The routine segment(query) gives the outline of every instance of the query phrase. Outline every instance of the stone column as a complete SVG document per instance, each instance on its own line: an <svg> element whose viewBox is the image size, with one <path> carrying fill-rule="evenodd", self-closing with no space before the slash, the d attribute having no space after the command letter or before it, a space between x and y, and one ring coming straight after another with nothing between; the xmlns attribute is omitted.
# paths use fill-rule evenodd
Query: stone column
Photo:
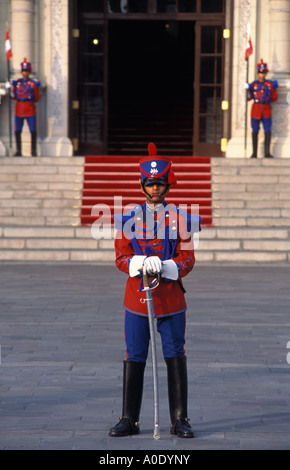
<svg viewBox="0 0 290 470"><path fill-rule="evenodd" d="M232 27L233 33L233 69L230 73L232 74L232 98L230 103L231 113L231 137L227 145L226 157L233 158L243 158L245 153L245 122L246 100L246 94L245 87L247 71L247 64L245 60L245 53L247 45L247 35L248 23L250 26L251 36L254 47L256 46L256 10L257 0L240 0L232 2L234 18ZM250 106L248 106L247 144L247 157L251 156L251 136L249 116ZM249 60L249 81L253 81L255 74L255 58L253 54Z"/></svg>
<svg viewBox="0 0 290 470"><path fill-rule="evenodd" d="M289 100L290 86L290 0L270 0L269 11L269 23L265 26L269 33L265 38L267 48L271 59L269 64L270 72L269 77L278 80L279 84L278 92L279 98L277 103L273 107L273 141L272 152L275 156L285 158L290 158L290 102Z"/></svg>
<svg viewBox="0 0 290 470"><path fill-rule="evenodd" d="M42 143L42 155L47 156L63 156L67 157L73 155L73 147L71 141L67 136L68 132L68 58L69 54L68 33L68 11L69 7L68 0L43 0L46 7L48 21L46 27L47 39L44 53L46 58L44 66L45 72L47 79L47 110L48 136Z"/></svg>

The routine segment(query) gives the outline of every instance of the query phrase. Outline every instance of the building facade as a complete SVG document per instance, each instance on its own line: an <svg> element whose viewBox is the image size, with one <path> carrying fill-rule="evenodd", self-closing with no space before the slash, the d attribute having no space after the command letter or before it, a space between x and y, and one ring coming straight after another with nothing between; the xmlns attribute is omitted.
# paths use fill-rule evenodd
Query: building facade
<svg viewBox="0 0 290 470"><path fill-rule="evenodd" d="M96 154L146 154L147 140L154 140L162 154L210 155L231 158L249 157L251 153L250 106L246 105L245 83L247 76L245 53L249 27L254 51L249 60L249 82L256 78L256 64L262 58L267 62L270 70L268 77L279 81L279 101L273 105L273 128L272 153L277 157L290 158L290 0L2 0L0 6L0 34L3 39L3 52L0 56L0 157L9 155L9 100L5 84L7 80L7 64L4 46L6 23L8 23L13 56L10 62L11 78L20 77L20 64L25 56L33 65L33 76L41 81L41 99L38 105L38 154L44 156L66 156ZM24 154L29 155L29 133L26 127L23 134Z"/></svg>

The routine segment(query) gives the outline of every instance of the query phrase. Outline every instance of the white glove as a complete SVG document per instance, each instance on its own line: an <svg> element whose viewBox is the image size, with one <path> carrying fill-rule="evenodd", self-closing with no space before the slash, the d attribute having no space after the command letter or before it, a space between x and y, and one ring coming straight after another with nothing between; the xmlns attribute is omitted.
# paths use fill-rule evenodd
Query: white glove
<svg viewBox="0 0 290 470"><path fill-rule="evenodd" d="M244 87L247 91L250 87L248 83L245 83L244 86Z"/></svg>
<svg viewBox="0 0 290 470"><path fill-rule="evenodd" d="M141 274L143 266L144 261L146 258L146 256L138 255L136 255L131 258L131 259L129 267L129 276L131 277L135 277Z"/></svg>
<svg viewBox="0 0 290 470"><path fill-rule="evenodd" d="M172 280L176 280L179 278L179 274L177 264L172 260L167 260L162 262L162 272L161 276L162 278L166 278Z"/></svg>
<svg viewBox="0 0 290 470"><path fill-rule="evenodd" d="M146 267L146 270L147 274L151 276L160 274L162 270L162 264L161 259L157 256L150 256L152 257L147 257L144 262L144 267Z"/></svg>
<svg viewBox="0 0 290 470"><path fill-rule="evenodd" d="M11 87L11 83L8 81L6 81L5 85L6 89L12 88Z"/></svg>

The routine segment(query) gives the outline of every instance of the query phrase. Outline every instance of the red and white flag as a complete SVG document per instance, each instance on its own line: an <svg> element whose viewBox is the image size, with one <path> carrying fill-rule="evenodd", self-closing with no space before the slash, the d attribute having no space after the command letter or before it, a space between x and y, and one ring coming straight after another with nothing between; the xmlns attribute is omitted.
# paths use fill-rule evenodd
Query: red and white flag
<svg viewBox="0 0 290 470"><path fill-rule="evenodd" d="M253 53L253 49L251 37L250 30L250 25L248 25L247 32L247 43L245 55L246 62Z"/></svg>
<svg viewBox="0 0 290 470"><path fill-rule="evenodd" d="M5 38L5 48L7 59L8 62L12 57L12 53L11 44L9 36L9 31L7 28Z"/></svg>

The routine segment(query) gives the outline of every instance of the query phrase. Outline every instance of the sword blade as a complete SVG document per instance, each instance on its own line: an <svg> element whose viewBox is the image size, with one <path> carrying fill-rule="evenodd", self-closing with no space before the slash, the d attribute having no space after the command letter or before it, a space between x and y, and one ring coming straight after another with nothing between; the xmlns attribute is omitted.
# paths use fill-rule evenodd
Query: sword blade
<svg viewBox="0 0 290 470"><path fill-rule="evenodd" d="M148 317L150 333L151 343L152 358L153 378L153 383L154 405L154 428L153 435L154 439L160 439L159 422L159 403L158 380L157 359L156 348L156 344L154 324L154 308L153 301L152 292L148 286L145 287L147 308Z"/></svg>

